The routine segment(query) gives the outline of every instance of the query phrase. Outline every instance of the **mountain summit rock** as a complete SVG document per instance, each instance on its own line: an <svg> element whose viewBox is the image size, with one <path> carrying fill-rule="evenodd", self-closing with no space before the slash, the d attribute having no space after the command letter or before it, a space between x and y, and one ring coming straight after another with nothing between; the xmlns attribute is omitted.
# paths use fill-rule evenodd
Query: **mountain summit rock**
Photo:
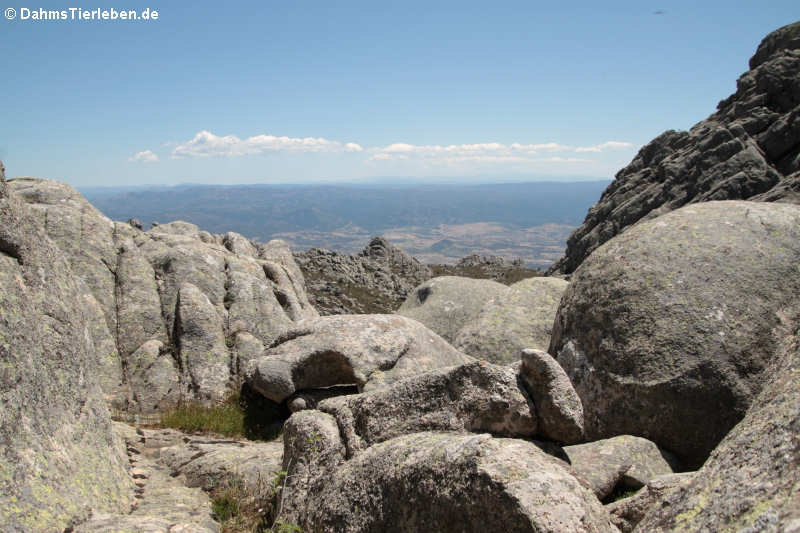
<svg viewBox="0 0 800 533"><path fill-rule="evenodd" d="M687 131L667 131L643 147L628 166L619 171L596 205L590 209L584 221L569 238L565 255L550 268L550 272L572 273L593 250L638 221L651 219L690 203L740 199L800 203L800 58L800 21L771 32L764 40L750 61L750 69L738 79L736 92L718 104L717 111Z"/></svg>

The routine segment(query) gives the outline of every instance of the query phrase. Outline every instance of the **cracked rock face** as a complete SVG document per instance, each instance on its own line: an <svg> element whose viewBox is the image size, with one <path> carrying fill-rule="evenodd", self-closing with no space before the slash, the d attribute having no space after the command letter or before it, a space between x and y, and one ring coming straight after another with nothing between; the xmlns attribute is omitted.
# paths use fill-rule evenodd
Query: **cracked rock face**
<svg viewBox="0 0 800 533"><path fill-rule="evenodd" d="M687 204L707 201L743 199L800 203L800 75L800 21L768 34L750 61L750 69L738 79L736 93L719 103L717 111L688 131L667 131L642 148L632 162L618 173L597 204L590 209L583 224L569 237L565 256L550 270L571 273L599 246L638 221L651 219Z"/></svg>
<svg viewBox="0 0 800 533"><path fill-rule="evenodd" d="M51 239L65 255L73 272L82 280L82 297L92 315L90 335L103 356L98 372L107 399L116 409L146 412L161 410L180 400L212 401L225 397L241 380L241 368L282 332L303 320L319 316L306 297L304 280L285 242L254 243L235 233L216 236L200 230L195 225L180 221L158 225L145 233L134 224L111 222L68 185L50 180L23 178L10 181L7 185L27 203Z"/></svg>
<svg viewBox="0 0 800 533"><path fill-rule="evenodd" d="M793 316L800 293L800 206L759 202L729 201L694 204L634 226L596 250L574 274L559 308L550 349L567 373L584 406L586 437L590 440L624 434L643 436L674 452L690 467L698 467L727 433L741 419L764 383L763 371L773 357L781 337L776 331Z"/></svg>
<svg viewBox="0 0 800 533"><path fill-rule="evenodd" d="M282 402L299 391L342 385L356 385L359 391L366 391L381 387L409 376L444 367L465 363L473 359L458 351L437 335L415 320L395 315L339 315L319 318L305 323L281 335L263 355L250 362L246 374L246 380L251 387L272 401Z"/></svg>
<svg viewBox="0 0 800 533"><path fill-rule="evenodd" d="M102 332L95 331L92 321L103 312L87 304L88 288L73 272L65 256L46 234L43 218L18 198L0 178L0 406L0 531L59 532L88 517L91 512L125 512L133 499L133 482L129 479L123 443L113 434L109 415L100 386L108 346L95 343Z"/></svg>

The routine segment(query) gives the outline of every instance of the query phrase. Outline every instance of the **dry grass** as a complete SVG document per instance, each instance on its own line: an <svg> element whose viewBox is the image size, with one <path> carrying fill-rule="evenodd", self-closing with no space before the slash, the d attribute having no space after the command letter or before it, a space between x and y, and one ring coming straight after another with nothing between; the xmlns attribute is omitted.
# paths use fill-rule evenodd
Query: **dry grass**
<svg viewBox="0 0 800 533"><path fill-rule="evenodd" d="M221 403L208 405L197 402L183 402L161 413L159 426L177 429L189 433L212 434L235 438L244 438L252 440L273 440L279 436L282 423L289 416L285 408L244 387L240 393L234 393Z"/></svg>
<svg viewBox="0 0 800 533"><path fill-rule="evenodd" d="M236 394L229 397L224 403L208 406L194 402L182 403L161 414L161 426L178 429L183 431L195 433L212 433L230 437L245 437L245 415L244 410L240 404L240 396Z"/></svg>

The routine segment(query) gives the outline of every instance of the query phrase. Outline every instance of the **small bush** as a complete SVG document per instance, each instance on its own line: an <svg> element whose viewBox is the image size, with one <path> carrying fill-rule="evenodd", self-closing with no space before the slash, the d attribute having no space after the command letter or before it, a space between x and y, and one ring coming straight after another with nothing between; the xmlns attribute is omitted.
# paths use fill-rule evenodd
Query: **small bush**
<svg viewBox="0 0 800 533"><path fill-rule="evenodd" d="M212 491L211 496L213 513L221 525L220 533L261 533L265 531L267 522L264 510L265 506L273 496L272 491L261 485L249 488L238 478L232 478Z"/></svg>
<svg viewBox="0 0 800 533"><path fill-rule="evenodd" d="M240 518L241 510L241 495L237 492L230 489L220 491L212 500L212 509L214 514L219 521L223 523L235 521Z"/></svg>
<svg viewBox="0 0 800 533"><path fill-rule="evenodd" d="M213 514L221 525L220 533L302 533L301 527L273 519L277 498L282 490L286 472L282 471L277 473L271 481L259 479L255 486L246 486L240 478L232 477L211 492Z"/></svg>

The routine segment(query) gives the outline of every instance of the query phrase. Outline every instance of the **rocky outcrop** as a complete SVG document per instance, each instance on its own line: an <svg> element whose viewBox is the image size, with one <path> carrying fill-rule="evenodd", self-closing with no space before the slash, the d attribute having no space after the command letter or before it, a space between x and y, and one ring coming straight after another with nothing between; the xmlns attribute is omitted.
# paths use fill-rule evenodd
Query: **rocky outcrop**
<svg viewBox="0 0 800 533"><path fill-rule="evenodd" d="M0 162L0 399L0 531L60 532L89 516L90 512L125 512L133 501L133 484L128 473L123 442L114 434L99 380L106 355L95 342L92 310L84 306L89 289L74 273L64 255L46 234L44 218L22 202L6 183Z"/></svg>
<svg viewBox="0 0 800 533"><path fill-rule="evenodd" d="M388 387L357 395L343 396L326 400L320 403L318 408L334 417L342 434L348 458L377 443L410 433L433 431L489 432L494 435L512 437L531 437L538 434L536 410L526 391L518 385L518 376L512 369L481 362L467 364L430 372L400 381Z"/></svg>
<svg viewBox="0 0 800 533"><path fill-rule="evenodd" d="M466 268L472 268L485 269L487 274L493 272L498 273L504 269L516 267L520 268L524 266L523 260L519 259L508 260L499 256L482 256L478 254L471 254L459 260L456 264L457 267Z"/></svg>
<svg viewBox="0 0 800 533"><path fill-rule="evenodd" d="M304 280L285 242L254 243L237 234L212 235L184 221L157 225L145 233L135 224L111 222L68 185L48 180L23 178L10 181L8 186L27 202L52 240L64 252L74 273L86 283L79 287L87 312L92 313L90 335L103 356L97 370L107 400L117 409L144 412L158 411L181 400L215 401L227 395L240 383L242 368L281 333L303 320L319 316L307 299Z"/></svg>
<svg viewBox="0 0 800 533"><path fill-rule="evenodd" d="M638 221L651 219L687 204L707 201L743 199L800 203L800 76L800 21L768 34L750 61L750 69L738 79L736 93L719 103L717 111L688 131L667 131L642 148L630 165L620 171L595 206L590 209L583 224L569 237L565 256L549 270L571 273L599 246Z"/></svg>
<svg viewBox="0 0 800 533"><path fill-rule="evenodd" d="M695 204L636 225L598 249L577 269L559 307L550 349L569 376L583 403L587 438L594 439L623 434L641 435L678 454L691 467L699 466L718 443L742 417L763 385L763 372L781 339L776 330L792 313L800 294L797 265L800 260L800 206L754 202L730 201Z"/></svg>
<svg viewBox="0 0 800 533"><path fill-rule="evenodd" d="M616 531L608 515L591 492L579 484L562 463L525 440L494 438L486 434L463 434L428 432L405 435L375 445L348 461L343 461L341 444L336 441L336 423L321 413L296 420L295 414L287 424L285 462L289 467L287 504L279 515L282 522L299 525L305 531L353 532L374 531L396 532L417 531L462 532L507 531L528 532L593 531Z"/></svg>
<svg viewBox="0 0 800 533"><path fill-rule="evenodd" d="M490 300L504 298L509 291L508 287L490 280L475 279L452 276L441 276L427 281L415 288L398 310L398 314L417 320L452 344L462 327L476 319L480 311Z"/></svg>
<svg viewBox="0 0 800 533"><path fill-rule="evenodd" d="M780 346L768 372L767 384L752 404L745 417L725 438L690 482L673 491L667 492L649 511L635 529L641 532L678 530L692 532L725 530L747 532L793 532L800 528L800 447L797 442L800 430L800 339L794 322L789 330L794 330Z"/></svg>
<svg viewBox="0 0 800 533"><path fill-rule="evenodd" d="M617 489L640 489L655 477L672 474L678 467L678 463L674 456L660 449L652 442L642 438L625 435L607 439L571 446L566 446L562 449L568 457L573 470L580 479L585 480L598 498L602 500L610 496Z"/></svg>
<svg viewBox="0 0 800 533"><path fill-rule="evenodd" d="M294 256L307 281L309 298L322 315L345 314L390 313L398 309L412 289L432 276L430 269L398 248L392 245L384 237L376 237L357 255L348 255L323 249L313 249L295 252Z"/></svg>
<svg viewBox="0 0 800 533"><path fill-rule="evenodd" d="M502 297L492 298L483 305L474 319L466 322L455 335L454 346L465 353L498 364L507 364L519 360L521 350L527 348L547 350L549 346L553 324L561 297L569 283L561 279L549 277L534 277L512 284Z"/></svg>
<svg viewBox="0 0 800 533"><path fill-rule="evenodd" d="M339 315L319 318L290 330L278 338L264 354L251 362L246 373L247 383L271 401L282 402L299 391L342 385L356 385L359 391L366 391L384 386L400 379L424 372L468 362L472 359L456 350L441 338L416 321L396 315Z"/></svg>

